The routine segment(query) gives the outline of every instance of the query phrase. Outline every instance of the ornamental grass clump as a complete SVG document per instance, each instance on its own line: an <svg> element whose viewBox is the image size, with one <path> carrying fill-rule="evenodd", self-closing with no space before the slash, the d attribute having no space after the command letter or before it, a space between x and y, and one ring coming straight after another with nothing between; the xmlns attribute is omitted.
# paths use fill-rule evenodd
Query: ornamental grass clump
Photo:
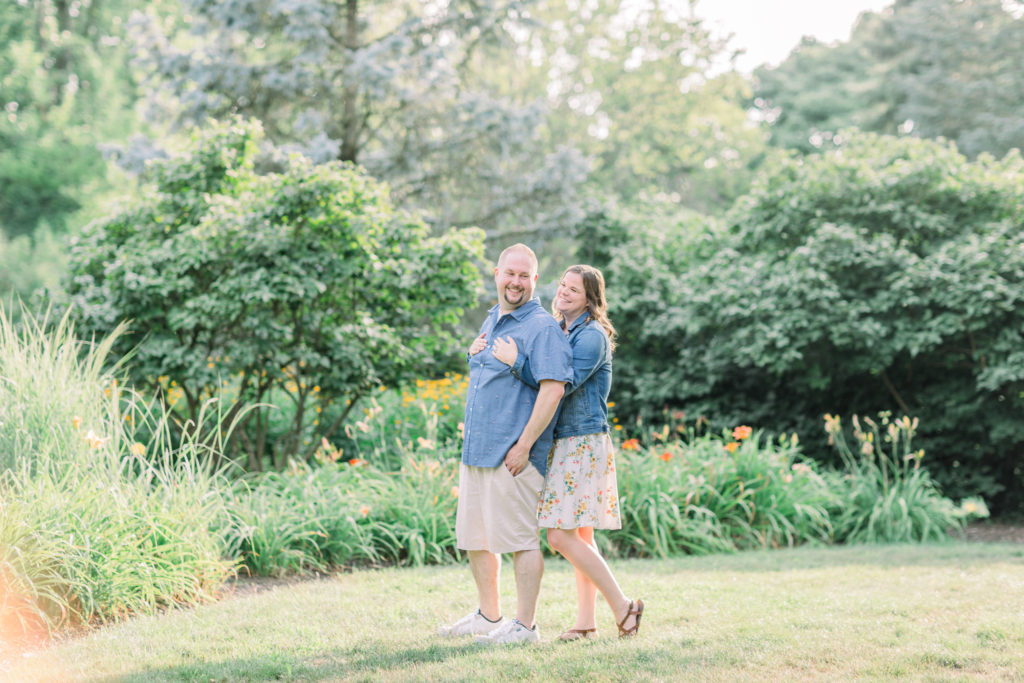
<svg viewBox="0 0 1024 683"><path fill-rule="evenodd" d="M455 453L438 452L434 444L420 439L415 445L399 442L392 446L396 469L383 469L364 459L341 460L325 443L315 464L296 463L281 473L252 474L236 482L230 505L221 530L231 556L238 557L250 574L275 575L305 571L323 571L354 565L363 566L445 564L460 557L455 547L454 524L458 493L458 460Z"/></svg>
<svg viewBox="0 0 1024 683"><path fill-rule="evenodd" d="M622 443L617 467L623 516L623 530L609 535L608 549L612 554L666 557L684 552L694 554L750 548L790 546L810 542L831 542L832 530L827 511L833 497L824 479L801 457L796 437L783 437L773 442L745 425L719 435L688 433L685 439L672 439L669 428L654 432L649 446L643 448L635 438Z"/></svg>
<svg viewBox="0 0 1024 683"><path fill-rule="evenodd" d="M846 543L911 542L948 539L950 533L962 530L967 518L988 516L987 507L980 499L965 500L959 506L943 495L922 464L924 449L914 449L913 442L919 423L918 419L904 416L892 420L890 412L880 412L876 421L868 417L860 419L855 414L852 419L853 444L848 442L839 416L825 415L825 427L829 440L842 459L845 470L829 474L837 497L837 508L832 511L837 541Z"/></svg>
<svg viewBox="0 0 1024 683"><path fill-rule="evenodd" d="M122 325L110 336L91 344L77 340L66 318L51 329L27 321L18 331L4 312L0 310L0 622L5 630L0 639L10 642L75 624L103 622L176 604L191 604L210 598L233 568L224 558L222 542L212 530L222 505L219 490L225 479L208 465L217 445L189 438L173 440L165 411L120 385L117 374L118 363L107 366L113 338L124 330Z"/></svg>

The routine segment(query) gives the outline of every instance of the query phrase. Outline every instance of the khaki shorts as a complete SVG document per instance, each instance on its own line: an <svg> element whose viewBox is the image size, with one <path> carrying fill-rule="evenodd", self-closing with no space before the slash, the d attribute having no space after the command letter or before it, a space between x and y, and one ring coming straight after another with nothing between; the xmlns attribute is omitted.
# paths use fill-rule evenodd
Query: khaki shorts
<svg viewBox="0 0 1024 683"><path fill-rule="evenodd" d="M482 550L497 554L540 549L537 511L540 495L544 487L544 478L531 463L514 478L503 464L495 468L484 468L469 466L463 463L460 467L460 479L456 526L457 547L462 550Z"/></svg>

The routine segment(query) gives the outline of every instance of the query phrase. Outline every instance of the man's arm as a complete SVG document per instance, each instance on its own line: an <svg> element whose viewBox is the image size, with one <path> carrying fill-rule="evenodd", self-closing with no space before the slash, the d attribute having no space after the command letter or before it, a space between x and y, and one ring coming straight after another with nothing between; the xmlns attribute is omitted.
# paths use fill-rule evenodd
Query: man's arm
<svg viewBox="0 0 1024 683"><path fill-rule="evenodd" d="M519 438L506 455L504 463L513 476L517 475L528 465L530 450L533 445L549 424L555 413L564 392L564 382L553 380L541 380L537 397L530 417Z"/></svg>

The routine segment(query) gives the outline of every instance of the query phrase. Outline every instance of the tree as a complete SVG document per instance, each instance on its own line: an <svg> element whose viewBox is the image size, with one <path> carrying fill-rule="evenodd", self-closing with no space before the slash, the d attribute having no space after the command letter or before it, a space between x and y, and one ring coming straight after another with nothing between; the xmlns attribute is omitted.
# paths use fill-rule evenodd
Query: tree
<svg viewBox="0 0 1024 683"><path fill-rule="evenodd" d="M851 41L834 45L821 44L812 38L805 38L783 63L776 67L762 67L755 71L754 106L769 126L771 144L807 154L832 146L833 138L841 129L853 127L866 131L887 131L891 126L891 105L881 97L881 82L885 75L875 56L859 38L868 28L865 23L878 21L877 16L867 15L861 18Z"/></svg>
<svg viewBox="0 0 1024 683"><path fill-rule="evenodd" d="M178 120L190 123L237 114L260 119L271 140L283 149L301 150L316 161L334 159L361 164L372 176L387 180L399 205L424 209L437 225L479 225L496 234L543 235L573 226L579 215L575 190L587 171L581 156L563 144L549 153L539 148L539 131L545 111L541 105L489 97L479 59L484 49L508 40L507 34L523 24L523 3L516 0L457 0L441 3L317 0L211 2L207 0L182 0L190 35L167 35L153 20L141 27L138 42L156 80L176 98Z"/></svg>
<svg viewBox="0 0 1024 683"><path fill-rule="evenodd" d="M896 91L893 119L919 136L952 140L969 159L986 152L1000 157L1012 148L1024 149L1024 74L1021 69L1024 58L1024 4L1018 0L916 0L896 4L888 34L894 55L893 86ZM1016 6L1016 16L1009 11Z"/></svg>
<svg viewBox="0 0 1024 683"><path fill-rule="evenodd" d="M806 151L829 147L832 134L852 125L867 131L911 134L917 137L952 140L964 154L973 159L986 152L1001 157L1013 148L1024 148L1024 78L1019 67L1024 60L1024 2L995 0L900 0L880 14L864 13L856 24L849 42L828 46L805 41L780 67L756 71L755 104L772 126L774 144Z"/></svg>
<svg viewBox="0 0 1024 683"><path fill-rule="evenodd" d="M822 438L822 414L871 414L885 410L918 416L930 463L949 495L984 494L1005 511L1024 501L1024 443L1018 425L1024 402L1024 164L1019 155L972 163L948 145L906 138L882 137L845 131L842 147L824 154L789 161L765 177L734 207L725 230L697 224L658 233L641 229L614 252L607 271L612 317L624 332L616 359L616 400L625 412L668 406L728 424L758 424L784 431L797 430L812 451Z"/></svg>
<svg viewBox="0 0 1024 683"><path fill-rule="evenodd" d="M674 197L676 202L696 210L722 212L746 190L767 149L764 132L747 117L745 101L749 96L748 82L733 71L710 77L725 57L726 43L714 39L698 18L674 5L655 1L622 3L603 0L594 2L542 2L531 8L531 14L546 28L529 34L522 42L516 70L528 73L532 62L534 77L525 83L522 76L507 78L514 88L526 88L546 98L552 110L548 125L551 140L570 141L594 160L590 185L623 201L650 201L659 195Z"/></svg>
<svg viewBox="0 0 1024 683"><path fill-rule="evenodd" d="M5 109L0 120L0 227L10 236L32 234L41 223L63 232L71 215L87 203L88 195L103 187L105 168L98 144L121 139L132 127L133 86L123 43L123 19L135 3L125 0L20 0L0 5L0 44L5 45L0 57L0 105Z"/></svg>
<svg viewBox="0 0 1024 683"><path fill-rule="evenodd" d="M197 139L189 152L155 164L146 196L92 226L72 241L69 277L64 284L80 333L104 335L122 320L134 321L115 354L131 352L130 379L141 388L163 390L185 429L195 423L207 399L217 396L234 399L225 419L231 420L247 405L280 404L282 413L262 406L243 415L233 443L236 453L244 448L250 469L269 463L281 468L291 457L310 457L322 438L330 438L362 397L375 388L400 384L443 365L453 349L451 329L465 307L474 303L479 278L475 263L482 255L482 236L478 230L452 230L435 237L418 217L391 209L386 187L351 165L338 162L317 165L295 156L284 173L257 175L252 168L260 133L257 125L238 123L215 126ZM317 424L329 414L332 424Z"/></svg>

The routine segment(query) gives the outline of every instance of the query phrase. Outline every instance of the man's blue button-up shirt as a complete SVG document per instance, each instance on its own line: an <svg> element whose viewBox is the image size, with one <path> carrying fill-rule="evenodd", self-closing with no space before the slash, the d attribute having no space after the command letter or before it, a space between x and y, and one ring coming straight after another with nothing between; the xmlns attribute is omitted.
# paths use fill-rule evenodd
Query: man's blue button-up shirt
<svg viewBox="0 0 1024 683"><path fill-rule="evenodd" d="M525 354L535 379L568 382L573 379L572 352L566 337L553 317L541 307L537 297L503 316L498 305L492 308L480 329L480 333L486 333L487 345L484 350L469 358L469 385L465 411L462 462L472 466L493 468L502 464L508 451L518 440L532 413L538 391L513 376L508 365L494 358L492 351L494 339L509 337L515 340L520 355ZM553 442L554 417L530 450L530 461L542 474L546 473L548 452Z"/></svg>

